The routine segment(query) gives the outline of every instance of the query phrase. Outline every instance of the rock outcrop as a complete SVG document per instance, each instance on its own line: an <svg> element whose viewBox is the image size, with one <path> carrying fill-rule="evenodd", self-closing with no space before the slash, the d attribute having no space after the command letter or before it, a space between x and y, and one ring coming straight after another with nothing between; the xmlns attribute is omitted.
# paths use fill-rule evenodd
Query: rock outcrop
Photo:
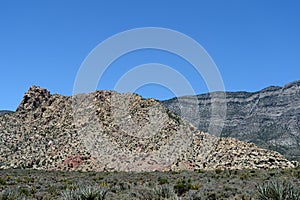
<svg viewBox="0 0 300 200"><path fill-rule="evenodd" d="M259 148L254 144L242 142L231 138L219 138L200 131L187 121L180 118L155 99L146 99L134 94L120 94L113 91L98 91L88 94L81 94L70 97L62 96L57 94L51 95L48 90L33 86L25 94L23 99L15 113L0 115L0 168L30 168L46 170L72 170L95 171L135 171L213 169L217 168L228 169L261 168L288 168L295 167L299 163L289 161L277 152Z"/></svg>
<svg viewBox="0 0 300 200"><path fill-rule="evenodd" d="M272 86L264 89L258 92L226 92L227 113L224 127L221 136L236 138L243 141L254 143L260 147L278 151L290 159L300 161L300 81L296 81L288 84L283 87ZM180 97L178 102L177 98L161 102L167 107L174 112L192 123L200 130L207 131L209 126L211 110L211 94L201 94L203 95ZM194 112L196 109L197 113Z"/></svg>

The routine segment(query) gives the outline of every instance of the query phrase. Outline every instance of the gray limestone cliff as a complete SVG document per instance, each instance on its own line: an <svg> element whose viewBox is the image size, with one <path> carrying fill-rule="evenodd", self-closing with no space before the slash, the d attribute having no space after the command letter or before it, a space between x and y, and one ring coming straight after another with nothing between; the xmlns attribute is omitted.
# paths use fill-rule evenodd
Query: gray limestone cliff
<svg viewBox="0 0 300 200"><path fill-rule="evenodd" d="M285 85L284 87L272 86L257 92L226 92L226 99L227 109L225 121L221 136L226 137L232 137L244 141L254 143L259 146L265 148L278 151L290 159L300 161L300 81L296 81ZM212 99L210 94L203 94L195 96L188 96L176 98L161 102L176 114L180 115L198 127L199 130L206 132L209 126L211 115L211 105ZM213 100L218 102L218 99Z"/></svg>

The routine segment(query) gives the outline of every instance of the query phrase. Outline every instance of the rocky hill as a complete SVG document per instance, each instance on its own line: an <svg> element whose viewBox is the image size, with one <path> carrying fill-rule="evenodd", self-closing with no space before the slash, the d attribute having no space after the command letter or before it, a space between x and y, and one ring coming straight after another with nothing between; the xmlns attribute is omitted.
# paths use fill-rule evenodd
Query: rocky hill
<svg viewBox="0 0 300 200"><path fill-rule="evenodd" d="M277 152L260 148L253 144L243 142L229 138L220 138L201 132L187 121L180 118L165 107L160 102L153 99L146 99L134 94L120 94L113 91L98 91L88 94L81 94L71 97L62 96L57 94L52 95L49 91L33 85L25 94L16 112L0 115L0 168L28 168L48 170L118 171L151 171L182 170L226 168L233 169L256 168L290 168L296 166L298 162L290 162Z"/></svg>
<svg viewBox="0 0 300 200"><path fill-rule="evenodd" d="M266 88L257 92L226 92L227 114L225 124L222 132L222 136L236 138L243 141L254 143L260 147L275 150L281 153L290 159L300 161L300 81L296 81L288 84L283 87L274 86ZM161 102L175 113L186 119L199 128L199 130L207 131L210 118L211 96L208 94L200 94L202 95L192 96L180 97L178 102L177 98ZM197 108L199 112L193 113ZM186 112L180 112L184 110Z"/></svg>

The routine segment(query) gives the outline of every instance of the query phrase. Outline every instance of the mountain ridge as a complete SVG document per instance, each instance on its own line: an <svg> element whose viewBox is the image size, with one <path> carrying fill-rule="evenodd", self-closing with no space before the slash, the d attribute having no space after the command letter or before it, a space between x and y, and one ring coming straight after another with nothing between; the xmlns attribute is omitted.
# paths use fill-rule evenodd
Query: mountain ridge
<svg viewBox="0 0 300 200"><path fill-rule="evenodd" d="M7 110L0 110L0 114L2 114L13 113L13 111Z"/></svg>
<svg viewBox="0 0 300 200"><path fill-rule="evenodd" d="M271 86L255 92L247 92L243 91L235 92L226 92L227 113L224 128L223 126L222 136L236 138L243 141L252 142L261 147L278 151L290 159L300 161L300 81L294 81L281 87L277 86ZM172 111L194 124L199 130L207 131L209 121L211 101L211 95L208 93L194 96L186 96L163 101L161 102ZM200 113L187 112L189 110L194 110L198 108ZM180 112L181 109L186 112Z"/></svg>

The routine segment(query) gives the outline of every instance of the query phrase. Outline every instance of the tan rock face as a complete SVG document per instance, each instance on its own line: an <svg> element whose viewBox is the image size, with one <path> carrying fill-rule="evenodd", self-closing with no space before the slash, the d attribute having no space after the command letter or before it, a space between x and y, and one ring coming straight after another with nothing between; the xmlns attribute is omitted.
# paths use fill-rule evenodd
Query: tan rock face
<svg viewBox="0 0 300 200"><path fill-rule="evenodd" d="M30 88L25 94L21 103L17 109L18 112L22 112L22 113L35 110L35 109L40 107L44 102L47 102L50 97L51 97L50 92L45 89L35 86L31 86Z"/></svg>
<svg viewBox="0 0 300 200"><path fill-rule="evenodd" d="M144 99L134 94L121 94L111 91L98 91L88 94L83 94L72 97L67 97L56 94L52 96L48 90L33 86L25 94L23 99L16 112L0 115L0 168L31 168L49 170L53 169L58 170L128 171L179 170L209 169L220 168L224 169L259 168L284 168L295 167L298 163L292 163L276 152L258 148L254 144L250 144L233 139L218 138L202 132L164 107L161 103L153 99Z"/></svg>

